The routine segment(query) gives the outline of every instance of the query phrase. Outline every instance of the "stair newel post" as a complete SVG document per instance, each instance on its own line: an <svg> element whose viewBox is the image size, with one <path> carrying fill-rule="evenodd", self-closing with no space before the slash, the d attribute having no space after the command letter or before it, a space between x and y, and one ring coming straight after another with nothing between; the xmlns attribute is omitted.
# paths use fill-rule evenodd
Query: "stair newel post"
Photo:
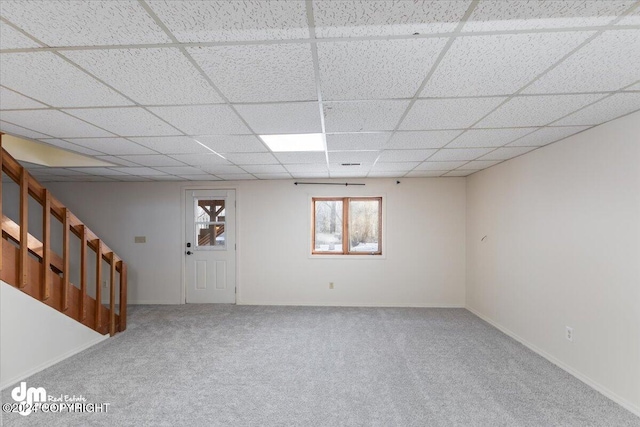
<svg viewBox="0 0 640 427"><path fill-rule="evenodd" d="M95 329L100 332L101 323L102 291L101 283L102 279L102 244L98 238L96 241L96 288L95 311Z"/></svg>
<svg viewBox="0 0 640 427"><path fill-rule="evenodd" d="M115 320L115 286L116 264L116 260L115 253L111 252L110 257L110 316L110 320L109 331L111 336L115 335L116 331Z"/></svg>
<svg viewBox="0 0 640 427"><path fill-rule="evenodd" d="M127 305L127 267L124 261L120 260L118 263L120 271L120 298L119 321L119 332L126 330Z"/></svg>
<svg viewBox="0 0 640 427"><path fill-rule="evenodd" d="M62 223L63 227L63 276L62 299L62 310L63 312L67 310L69 305L68 296L69 298L70 274L70 234L70 215L67 208L63 208L63 219Z"/></svg>
<svg viewBox="0 0 640 427"><path fill-rule="evenodd" d="M43 215L43 249L42 264L43 268L42 289L42 300L46 300L50 297L51 285L51 276L50 272L51 256L50 244L51 236L51 223L50 219L51 215L51 198L49 190L45 189L44 192Z"/></svg>
<svg viewBox="0 0 640 427"><path fill-rule="evenodd" d="M29 175L26 168L21 168L20 177L20 241L19 264L19 271L18 288L24 288L28 282L28 210L28 185Z"/></svg>
<svg viewBox="0 0 640 427"><path fill-rule="evenodd" d="M85 301L87 292L87 228L84 224L80 226L81 238L81 253L80 251L81 271L80 287L81 291L80 300L80 305L79 310L80 320L84 321L86 318L86 305Z"/></svg>

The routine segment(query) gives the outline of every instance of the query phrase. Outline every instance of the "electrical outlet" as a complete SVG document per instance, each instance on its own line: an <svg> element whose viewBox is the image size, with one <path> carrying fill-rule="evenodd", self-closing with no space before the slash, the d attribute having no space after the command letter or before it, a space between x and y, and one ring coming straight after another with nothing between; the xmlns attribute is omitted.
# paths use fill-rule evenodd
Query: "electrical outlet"
<svg viewBox="0 0 640 427"><path fill-rule="evenodd" d="M566 328L566 339L569 341L573 341L573 328L572 328L568 326Z"/></svg>
<svg viewBox="0 0 640 427"><path fill-rule="evenodd" d="M334 289L334 282L330 282L329 285L329 289Z"/></svg>

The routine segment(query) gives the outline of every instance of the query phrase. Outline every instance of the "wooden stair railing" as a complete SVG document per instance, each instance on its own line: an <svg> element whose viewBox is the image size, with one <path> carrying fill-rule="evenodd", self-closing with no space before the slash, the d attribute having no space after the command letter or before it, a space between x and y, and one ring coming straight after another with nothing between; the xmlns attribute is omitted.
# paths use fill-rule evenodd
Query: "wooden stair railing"
<svg viewBox="0 0 640 427"><path fill-rule="evenodd" d="M127 300L127 265L85 225L30 175L27 170L2 148L2 136L0 132L0 164L2 172L20 186L20 225L2 214L2 180L0 180L0 217L2 221L2 241L0 247L0 278L31 296L102 334L113 334L126 330ZM42 243L28 232L28 208L29 196L43 206ZM80 238L80 286L76 287L70 281L70 232ZM62 223L62 256L51 250L51 215ZM96 256L95 299L87 294L88 283L87 248L93 250ZM108 264L110 283L108 308L101 303L102 264L104 260ZM119 272L119 313L116 313L116 276Z"/></svg>

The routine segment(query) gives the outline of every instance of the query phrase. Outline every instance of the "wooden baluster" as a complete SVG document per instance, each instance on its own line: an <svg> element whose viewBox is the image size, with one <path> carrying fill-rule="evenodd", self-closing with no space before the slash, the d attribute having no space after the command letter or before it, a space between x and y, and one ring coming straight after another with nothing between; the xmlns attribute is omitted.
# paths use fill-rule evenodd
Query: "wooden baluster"
<svg viewBox="0 0 640 427"><path fill-rule="evenodd" d="M95 312L95 330L98 332L102 324L101 319L101 310L102 306L101 301L102 297L101 293L102 271L102 245L101 241L97 238L96 245L96 289Z"/></svg>
<svg viewBox="0 0 640 427"><path fill-rule="evenodd" d="M119 261L120 273L120 306L119 315L120 319L119 332L126 330L127 305L127 267L125 261Z"/></svg>
<svg viewBox="0 0 640 427"><path fill-rule="evenodd" d="M115 335L116 331L115 322L115 272L116 266L115 253L111 252L110 257L110 323L109 330L111 336Z"/></svg>
<svg viewBox="0 0 640 427"><path fill-rule="evenodd" d="M50 267L51 261L50 241L51 239L51 223L50 219L51 215L51 199L49 191L45 188L44 193L43 218L43 247L42 262L43 268L42 291L42 300L46 300L50 297L51 279Z"/></svg>
<svg viewBox="0 0 640 427"><path fill-rule="evenodd" d="M63 219L62 223L63 229L63 276L62 299L62 311L65 312L68 308L68 303L70 280L69 275L70 277L70 244L69 239L70 227L69 223L70 215L67 208L63 208Z"/></svg>
<svg viewBox="0 0 640 427"><path fill-rule="evenodd" d="M80 288L81 290L79 311L80 315L80 320L84 321L86 318L86 308L85 301L87 290L87 228L85 225L81 225L81 250L80 255L81 269Z"/></svg>
<svg viewBox="0 0 640 427"><path fill-rule="evenodd" d="M28 209L28 172L25 168L21 168L20 183L20 242L18 287L23 288L27 285L28 281Z"/></svg>
<svg viewBox="0 0 640 427"><path fill-rule="evenodd" d="M0 220L1 222L3 216L2 211L2 196L3 192L2 185L2 175L3 155L4 149L2 149L2 138L3 134L1 132L0 135ZM0 237L0 272L2 269L3 258L2 247L2 241Z"/></svg>

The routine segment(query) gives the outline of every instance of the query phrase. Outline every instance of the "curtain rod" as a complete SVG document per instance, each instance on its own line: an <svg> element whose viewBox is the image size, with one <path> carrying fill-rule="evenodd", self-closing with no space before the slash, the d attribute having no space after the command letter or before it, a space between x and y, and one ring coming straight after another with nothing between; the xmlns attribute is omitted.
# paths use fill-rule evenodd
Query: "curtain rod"
<svg viewBox="0 0 640 427"><path fill-rule="evenodd" d="M361 183L337 183L331 182L331 183L311 182L294 182L294 185L323 185L334 185L355 186L364 186L367 184Z"/></svg>

